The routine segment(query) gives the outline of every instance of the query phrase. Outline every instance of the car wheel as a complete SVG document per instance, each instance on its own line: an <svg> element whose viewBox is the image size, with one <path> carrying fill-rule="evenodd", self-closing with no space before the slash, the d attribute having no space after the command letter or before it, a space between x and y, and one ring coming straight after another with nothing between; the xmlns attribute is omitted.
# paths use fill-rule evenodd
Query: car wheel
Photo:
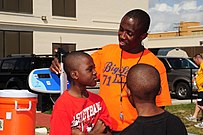
<svg viewBox="0 0 203 135"><path fill-rule="evenodd" d="M190 95L191 91L190 88L187 83L181 82L179 83L178 83L175 90L177 98L180 99L184 99L189 98L191 94Z"/></svg>

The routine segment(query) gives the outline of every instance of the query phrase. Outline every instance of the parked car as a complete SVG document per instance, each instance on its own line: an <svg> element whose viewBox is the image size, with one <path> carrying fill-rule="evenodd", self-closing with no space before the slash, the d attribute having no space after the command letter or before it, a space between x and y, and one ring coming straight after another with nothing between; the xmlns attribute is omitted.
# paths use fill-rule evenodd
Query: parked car
<svg viewBox="0 0 203 135"><path fill-rule="evenodd" d="M197 91L197 88L195 84L195 75L198 69L198 66L190 59L192 58L178 57L159 56L157 57L162 61L165 66L167 72L167 76L170 92L175 94L178 99L185 99L191 97L191 95L192 93Z"/></svg>
<svg viewBox="0 0 203 135"><path fill-rule="evenodd" d="M36 55L30 54L26 55L18 54L14 54L16 55L12 55L0 59L0 89L18 89L18 90L22 89L26 89L30 90L28 85L28 81L27 79L29 74L33 69L40 68L45 68L50 66L53 59L53 56L49 55ZM44 111L50 109L51 106L52 108L52 102L50 99L49 94L38 94L38 101L37 110L42 111Z"/></svg>

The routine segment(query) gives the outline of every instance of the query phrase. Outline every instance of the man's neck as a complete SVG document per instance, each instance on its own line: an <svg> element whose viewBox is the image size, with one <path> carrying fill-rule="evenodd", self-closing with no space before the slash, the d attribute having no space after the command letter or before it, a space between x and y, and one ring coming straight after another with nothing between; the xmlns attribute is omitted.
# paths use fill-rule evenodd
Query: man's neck
<svg viewBox="0 0 203 135"><path fill-rule="evenodd" d="M136 54L141 52L144 51L145 47L144 49L144 46L140 45L142 46L140 46L137 48L130 50L123 50L125 51L132 54Z"/></svg>

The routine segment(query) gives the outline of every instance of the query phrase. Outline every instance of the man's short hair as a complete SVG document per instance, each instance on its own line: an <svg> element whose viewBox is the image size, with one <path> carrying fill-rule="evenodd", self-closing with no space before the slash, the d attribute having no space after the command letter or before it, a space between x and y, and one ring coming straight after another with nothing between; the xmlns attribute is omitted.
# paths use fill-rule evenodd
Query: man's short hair
<svg viewBox="0 0 203 135"><path fill-rule="evenodd" d="M134 19L138 19L139 24L139 28L143 33L147 33L150 25L150 17L148 13L140 9L135 9L133 10L132 10L126 13L124 16L127 16Z"/></svg>
<svg viewBox="0 0 203 135"><path fill-rule="evenodd" d="M203 58L201 54L198 54L194 55L193 59L194 58Z"/></svg>

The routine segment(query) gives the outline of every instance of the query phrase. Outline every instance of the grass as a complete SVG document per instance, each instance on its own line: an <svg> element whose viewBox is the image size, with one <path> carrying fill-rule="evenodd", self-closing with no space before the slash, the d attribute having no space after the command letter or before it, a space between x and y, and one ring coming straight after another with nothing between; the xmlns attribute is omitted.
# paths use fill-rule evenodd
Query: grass
<svg viewBox="0 0 203 135"><path fill-rule="evenodd" d="M52 109L49 110L42 113L48 114L52 114Z"/></svg>
<svg viewBox="0 0 203 135"><path fill-rule="evenodd" d="M191 115L189 114L193 114L195 108L195 104L193 103L189 104L186 104L174 105L166 107L166 110L177 116L182 120L185 125L188 132L188 133L192 133L198 135L203 135L203 129L198 128L194 127L194 124L196 124L195 122L191 122L186 120L185 117ZM201 117L201 113L200 112L199 117Z"/></svg>

